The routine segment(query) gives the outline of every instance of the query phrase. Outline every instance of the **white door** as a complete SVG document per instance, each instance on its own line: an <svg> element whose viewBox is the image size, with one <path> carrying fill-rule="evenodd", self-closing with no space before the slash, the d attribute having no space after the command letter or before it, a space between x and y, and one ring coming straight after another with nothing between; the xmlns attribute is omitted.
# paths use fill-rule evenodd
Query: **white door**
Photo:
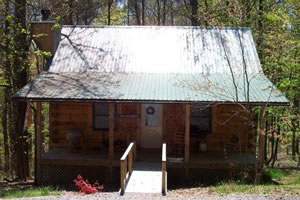
<svg viewBox="0 0 300 200"><path fill-rule="evenodd" d="M162 113L163 108L162 104L142 104L142 113L141 123L142 121L141 128L141 144L142 148L148 148L150 149L161 148L162 140L162 117L163 111Z"/></svg>

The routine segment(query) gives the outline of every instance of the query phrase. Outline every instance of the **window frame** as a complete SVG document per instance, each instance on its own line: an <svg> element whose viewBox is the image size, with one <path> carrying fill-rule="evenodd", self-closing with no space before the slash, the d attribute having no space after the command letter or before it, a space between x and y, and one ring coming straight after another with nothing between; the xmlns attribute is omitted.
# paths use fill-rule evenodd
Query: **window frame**
<svg viewBox="0 0 300 200"><path fill-rule="evenodd" d="M209 124L208 125L209 129L207 130L201 130L199 131L204 132L211 133L212 131L212 115L213 115L212 111L212 107L206 107L203 109L209 109L209 115L207 116L194 116L196 115L193 116L191 111L190 118L190 127L194 124L191 124L191 118L196 119L207 119L209 120ZM193 107L197 107L197 105L191 105L191 109L192 111Z"/></svg>
<svg viewBox="0 0 300 200"><path fill-rule="evenodd" d="M93 121L93 130L96 131L109 131L109 126L106 128L96 128L96 117L99 116L103 116L108 118L109 121L109 112L108 113L108 115L102 115L104 114L100 115L101 114L96 115L96 110L95 108L96 104L108 104L108 111L109 111L109 104L111 103L102 102L98 102L100 103L93 103L93 111L92 115ZM117 125L117 104L114 104L114 129L116 129Z"/></svg>

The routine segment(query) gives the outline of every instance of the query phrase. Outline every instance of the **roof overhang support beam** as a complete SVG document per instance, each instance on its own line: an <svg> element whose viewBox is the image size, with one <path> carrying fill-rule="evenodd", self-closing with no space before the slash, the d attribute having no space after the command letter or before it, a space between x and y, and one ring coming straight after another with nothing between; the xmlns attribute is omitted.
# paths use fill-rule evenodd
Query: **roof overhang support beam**
<svg viewBox="0 0 300 200"><path fill-rule="evenodd" d="M113 180L113 167L114 151L114 119L115 105L112 103L110 103L109 106L109 163L110 161L109 170L109 181L112 182Z"/></svg>
<svg viewBox="0 0 300 200"><path fill-rule="evenodd" d="M187 104L185 106L185 135L184 139L185 143L184 154L184 162L185 174L185 178L188 179L189 175L189 167L190 149L190 106L191 105Z"/></svg>

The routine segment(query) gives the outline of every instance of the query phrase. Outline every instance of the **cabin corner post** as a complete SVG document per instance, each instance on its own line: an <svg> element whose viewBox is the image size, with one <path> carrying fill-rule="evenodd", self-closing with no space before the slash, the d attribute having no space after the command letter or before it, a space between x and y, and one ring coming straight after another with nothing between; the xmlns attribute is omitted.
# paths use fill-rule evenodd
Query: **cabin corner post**
<svg viewBox="0 0 300 200"><path fill-rule="evenodd" d="M259 140L258 155L258 159L256 168L256 182L257 184L261 184L262 180L262 177L264 162L265 136L265 111L266 107L265 106L261 106L260 109L259 126L258 132Z"/></svg>
<svg viewBox="0 0 300 200"><path fill-rule="evenodd" d="M184 157L184 162L185 174L185 178L188 179L189 175L189 168L188 163L189 165L190 149L190 106L191 105L187 104L185 106L185 140Z"/></svg>
<svg viewBox="0 0 300 200"><path fill-rule="evenodd" d="M41 102L37 102L36 104L35 125L35 157L36 155L35 162L35 184L39 185L41 182L41 166L40 166L42 154L42 145L41 126L41 114L42 106Z"/></svg>
<svg viewBox="0 0 300 200"><path fill-rule="evenodd" d="M114 150L114 118L114 114L115 108L114 103L110 103L109 106L109 175L109 181L112 182L113 178L113 168Z"/></svg>

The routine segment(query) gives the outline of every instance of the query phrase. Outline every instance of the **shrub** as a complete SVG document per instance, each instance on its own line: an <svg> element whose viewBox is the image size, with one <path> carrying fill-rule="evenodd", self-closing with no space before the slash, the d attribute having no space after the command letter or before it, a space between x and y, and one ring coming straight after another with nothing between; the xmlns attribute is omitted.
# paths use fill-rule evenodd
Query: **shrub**
<svg viewBox="0 0 300 200"><path fill-rule="evenodd" d="M84 180L82 176L79 174L76 179L73 180L75 184L79 189L79 192L86 194L90 194L98 192L102 192L104 188L104 186L99 184L97 180L94 184L91 184L87 181L89 180Z"/></svg>

